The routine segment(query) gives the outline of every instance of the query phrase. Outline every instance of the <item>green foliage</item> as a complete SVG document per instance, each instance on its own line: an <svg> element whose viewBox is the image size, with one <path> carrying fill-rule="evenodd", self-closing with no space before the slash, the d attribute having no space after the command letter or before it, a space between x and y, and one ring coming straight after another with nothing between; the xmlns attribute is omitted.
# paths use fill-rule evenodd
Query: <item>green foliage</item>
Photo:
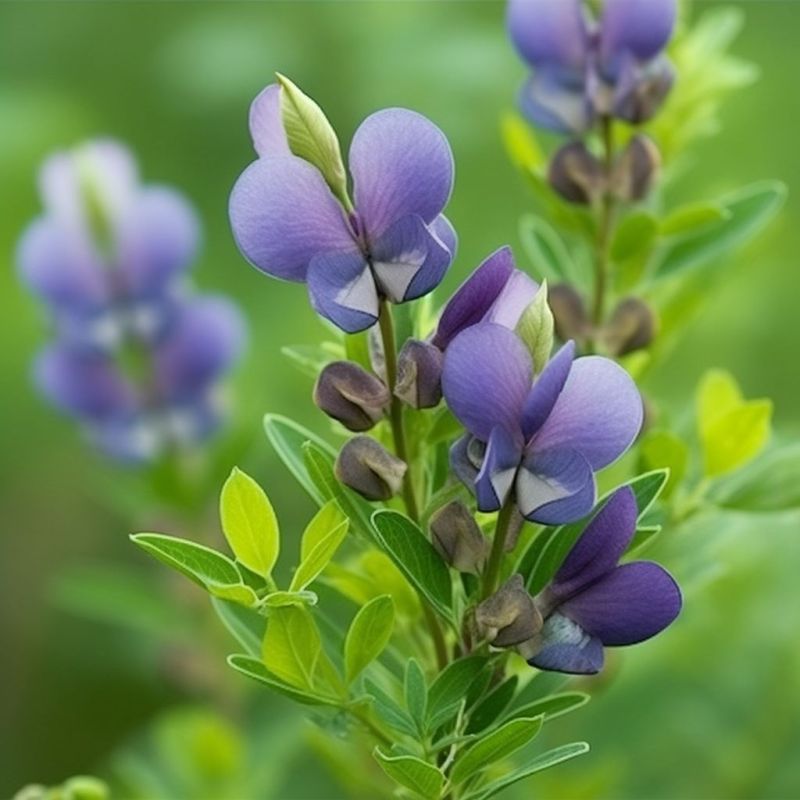
<svg viewBox="0 0 800 800"><path fill-rule="evenodd" d="M523 247L533 268L534 276L555 283L564 281L577 282L578 270L564 242L558 233L542 218L530 214L521 217L519 234Z"/></svg>
<svg viewBox="0 0 800 800"><path fill-rule="evenodd" d="M533 300L523 313L516 327L516 332L528 348L532 358L535 373L540 373L548 362L553 345L554 333L554 318L548 303L547 283L546 279L539 288Z"/></svg>
<svg viewBox="0 0 800 800"><path fill-rule="evenodd" d="M416 524L403 514L388 510L374 512L372 519L376 541L410 582L440 615L449 621L452 620L452 585L449 571L439 555Z"/></svg>
<svg viewBox="0 0 800 800"><path fill-rule="evenodd" d="M444 775L436 767L416 757L407 755L391 756L384 753L379 748L375 748L374 755L384 772L393 780L410 790L415 796L430 800L436 800L440 797L444 781Z"/></svg>
<svg viewBox="0 0 800 800"><path fill-rule="evenodd" d="M541 729L543 722L543 717L524 718L520 717L503 724L466 749L456 760L450 777L453 783L457 785L465 781L481 770L511 755L534 739Z"/></svg>
<svg viewBox="0 0 800 800"><path fill-rule="evenodd" d="M348 631L345 643L344 653L346 681L351 684L367 666L378 657L390 640L394 626L394 604L390 595L384 595L375 598L358 611Z"/></svg>
<svg viewBox="0 0 800 800"><path fill-rule="evenodd" d="M670 498L685 476L689 461L689 447L679 436L671 431L663 429L650 430L640 442L639 448L640 468L646 470L669 469L669 477L662 490L661 497L666 500Z"/></svg>
<svg viewBox="0 0 800 800"><path fill-rule="evenodd" d="M319 632L310 613L306 609L293 606L276 608L270 615L262 648L263 663L270 672L283 681L300 689L313 690L318 663L323 650Z"/></svg>
<svg viewBox="0 0 800 800"><path fill-rule="evenodd" d="M419 734L423 735L427 729L426 720L426 714L428 706L428 690L424 672L416 659L412 658L407 661L404 677L404 699L406 708L410 717L413 721Z"/></svg>
<svg viewBox="0 0 800 800"><path fill-rule="evenodd" d="M225 556L207 547L182 539L155 533L139 533L131 536L132 541L163 563L182 573L216 597L231 600L246 606L255 606L259 600L252 588L244 584L234 562Z"/></svg>
<svg viewBox="0 0 800 800"><path fill-rule="evenodd" d="M228 664L236 671L266 686L272 690L290 699L303 705L318 705L339 706L342 702L337 698L327 694L305 689L281 680L270 671L261 660L247 655L235 654L228 657Z"/></svg>
<svg viewBox="0 0 800 800"><path fill-rule="evenodd" d="M108 800L111 796L108 785L99 779L88 775L78 775L69 779L59 786L48 787L37 784L28 785L15 794L12 800Z"/></svg>
<svg viewBox="0 0 800 800"><path fill-rule="evenodd" d="M301 543L301 562L295 573L290 586L289 592L299 592L303 590L318 577L331 560L347 534L349 522L335 502L330 501L318 511L305 530Z"/></svg>
<svg viewBox="0 0 800 800"><path fill-rule="evenodd" d="M297 156L307 161L319 169L332 192L348 210L352 208L347 192L347 177L341 154L338 137L320 107L291 81L283 75L277 74L277 78L281 88L281 111L283 124L291 151Z"/></svg>
<svg viewBox="0 0 800 800"><path fill-rule="evenodd" d="M445 721L449 716L454 716L460 704L473 684L487 665L486 656L472 655L451 662L440 673L431 685L428 694L427 718L430 726L435 727Z"/></svg>
<svg viewBox="0 0 800 800"><path fill-rule="evenodd" d="M503 721L524 717L528 718L541 716L543 720L547 721L571 712L587 704L591 698L588 694L581 692L566 692L558 694L553 694L513 708L503 717Z"/></svg>
<svg viewBox="0 0 800 800"><path fill-rule="evenodd" d="M695 202L680 207L666 214L659 223L659 234L665 238L690 236L701 232L716 223L723 222L730 218L730 212L724 207L719 204L711 202Z"/></svg>
<svg viewBox="0 0 800 800"><path fill-rule="evenodd" d="M737 384L730 374L720 370L711 370L705 374L698 389L697 402L698 427L704 456L704 471L710 477L715 477L742 467L758 455L765 446L770 434L772 407L770 400L757 400L745 401Z"/></svg>
<svg viewBox="0 0 800 800"><path fill-rule="evenodd" d="M222 489L220 501L220 516L225 536L238 561L260 576L269 578L279 555L280 545L280 536L278 522L270 501L257 482L238 468L234 468Z"/></svg>
<svg viewBox="0 0 800 800"><path fill-rule="evenodd" d="M466 733L471 734L479 732L489 727L507 709L515 694L519 680L516 675L512 675L497 686L479 702L471 712L469 722L466 728Z"/></svg>

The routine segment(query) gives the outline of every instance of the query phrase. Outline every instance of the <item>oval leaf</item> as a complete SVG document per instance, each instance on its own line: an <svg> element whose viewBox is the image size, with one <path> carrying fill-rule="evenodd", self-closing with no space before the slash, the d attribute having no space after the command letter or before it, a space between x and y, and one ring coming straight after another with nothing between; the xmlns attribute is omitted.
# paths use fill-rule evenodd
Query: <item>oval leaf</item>
<svg viewBox="0 0 800 800"><path fill-rule="evenodd" d="M304 532L301 548L301 562L293 577L290 587L290 592L300 592L316 579L328 564L347 534L349 522L335 502L330 500L313 518Z"/></svg>
<svg viewBox="0 0 800 800"><path fill-rule="evenodd" d="M320 635L310 614L305 608L294 606L277 607L270 614L262 647L263 662L267 669L279 679L293 686L303 689L313 689L315 672L322 650Z"/></svg>
<svg viewBox="0 0 800 800"><path fill-rule="evenodd" d="M394 604L390 595L383 595L375 598L358 611L347 633L344 650L346 680L349 684L381 653L391 637L394 625Z"/></svg>
<svg viewBox="0 0 800 800"><path fill-rule="evenodd" d="M390 756L383 753L378 747L373 752L374 756L384 771L390 778L426 800L436 800L440 797L445 778L439 769L430 764L412 756Z"/></svg>

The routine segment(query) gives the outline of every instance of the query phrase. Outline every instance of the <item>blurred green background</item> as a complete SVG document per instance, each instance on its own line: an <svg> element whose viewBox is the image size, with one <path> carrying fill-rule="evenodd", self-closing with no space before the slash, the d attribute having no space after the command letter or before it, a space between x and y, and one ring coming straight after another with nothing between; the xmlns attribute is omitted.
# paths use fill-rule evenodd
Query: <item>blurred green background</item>
<svg viewBox="0 0 800 800"><path fill-rule="evenodd" d="M245 464L271 494L286 531L300 530L311 509L260 433L264 410L293 414L311 427L324 427L310 404L310 382L296 373L278 352L283 344L315 342L323 332L299 287L268 280L244 263L233 245L225 212L230 187L252 155L246 123L249 101L278 69L320 101L345 142L363 116L385 105L410 106L433 118L446 132L456 153L457 181L449 215L460 235L460 255L440 295L457 284L487 253L505 242L516 244L517 219L531 201L503 153L497 120L510 106L524 71L504 36L500 2L4 2L0 9L0 245L5 267L0 278L0 365L4 379L1 433L0 643L0 797L29 781L54 782L102 764L108 753L128 743L159 712L183 703L211 701L227 709L207 671L225 669L220 657L199 669L185 653L167 654L133 631L68 613L53 602L53 588L67 569L108 561L138 569L148 581L161 573L127 542L127 533L148 518L145 507L122 513L113 496L135 490L137 477L89 454L71 424L53 414L31 389L28 364L45 335L42 314L16 281L13 252L20 230L40 210L34 182L37 166L48 152L100 133L122 138L137 152L145 179L176 185L197 205L205 227L205 244L194 275L198 287L228 292L246 308L252 341L234 382L236 422L253 435ZM800 798L800 656L797 579L800 569L797 516L766 517L745 528L733 515L709 556L721 575L692 600L670 633L629 653L587 709L552 726L553 742L588 737L594 753L533 783L547 798ZM790 201L780 220L725 268L725 279L651 388L670 405L685 404L704 368L718 365L734 371L749 396L772 396L781 437L798 432L800 389L797 366L800 229L795 223L800 205L800 159L797 148L800 3L741 2L748 21L734 52L760 65L760 82L728 100L722 134L697 145L692 165L672 191L677 199L707 198L760 177L778 177L790 185ZM336 797L331 779L317 761L266 732L253 744L260 764L274 762L281 774L271 778L276 798ZM265 715L278 715L299 742L306 728L278 702ZM688 535L684 547L703 547ZM715 4L695 3L696 14ZM172 679L183 669L191 681Z"/></svg>

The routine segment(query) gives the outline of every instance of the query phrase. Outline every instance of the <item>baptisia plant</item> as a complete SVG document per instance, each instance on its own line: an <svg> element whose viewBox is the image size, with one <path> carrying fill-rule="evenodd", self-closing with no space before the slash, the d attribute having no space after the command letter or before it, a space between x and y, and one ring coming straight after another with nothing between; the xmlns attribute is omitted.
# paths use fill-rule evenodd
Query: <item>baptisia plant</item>
<svg viewBox="0 0 800 800"><path fill-rule="evenodd" d="M78 420L91 440L106 454L127 462L151 461L169 450L203 440L220 424L222 409L217 389L220 377L230 369L243 345L244 327L238 310L226 298L188 293L183 277L196 251L200 231L194 213L184 198L170 188L140 184L134 158L121 143L97 139L50 157L41 168L40 187L46 212L25 231L18 248L19 269L24 282L43 301L55 326L55 338L37 357L34 368L35 383L52 404Z"/></svg>
<svg viewBox="0 0 800 800"><path fill-rule="evenodd" d="M337 137L318 106L282 75L278 83L266 87L250 107L250 130L259 158L239 177L230 198L230 219L240 251L259 269L277 278L306 283L314 310L349 334L372 326L378 319L382 302L401 303L427 295L441 282L456 252L456 234L443 213L453 188L453 156L444 134L431 122L416 112L398 108L380 110L364 120L355 133L348 153L354 203L350 197Z"/></svg>

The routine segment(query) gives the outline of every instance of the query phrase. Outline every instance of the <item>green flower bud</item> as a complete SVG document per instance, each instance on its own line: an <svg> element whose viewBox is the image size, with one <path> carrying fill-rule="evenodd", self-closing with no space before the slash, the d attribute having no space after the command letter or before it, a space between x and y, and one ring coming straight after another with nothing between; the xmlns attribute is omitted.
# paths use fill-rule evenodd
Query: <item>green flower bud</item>
<svg viewBox="0 0 800 800"><path fill-rule="evenodd" d="M369 500L388 500L400 491L407 465L388 451L376 441L368 436L361 435L353 438L344 445L335 461L335 473L339 481Z"/></svg>
<svg viewBox="0 0 800 800"><path fill-rule="evenodd" d="M337 420L350 430L357 432L369 430L380 420L390 404L390 395L388 389L383 382L356 363L345 361L337 361L325 366L319 376L314 388L313 398L316 405L329 416Z"/></svg>
<svg viewBox="0 0 800 800"><path fill-rule="evenodd" d="M430 521L431 542L447 564L460 572L479 574L487 557L488 549L488 542L474 518L464 504L458 501L452 501L434 513Z"/></svg>

